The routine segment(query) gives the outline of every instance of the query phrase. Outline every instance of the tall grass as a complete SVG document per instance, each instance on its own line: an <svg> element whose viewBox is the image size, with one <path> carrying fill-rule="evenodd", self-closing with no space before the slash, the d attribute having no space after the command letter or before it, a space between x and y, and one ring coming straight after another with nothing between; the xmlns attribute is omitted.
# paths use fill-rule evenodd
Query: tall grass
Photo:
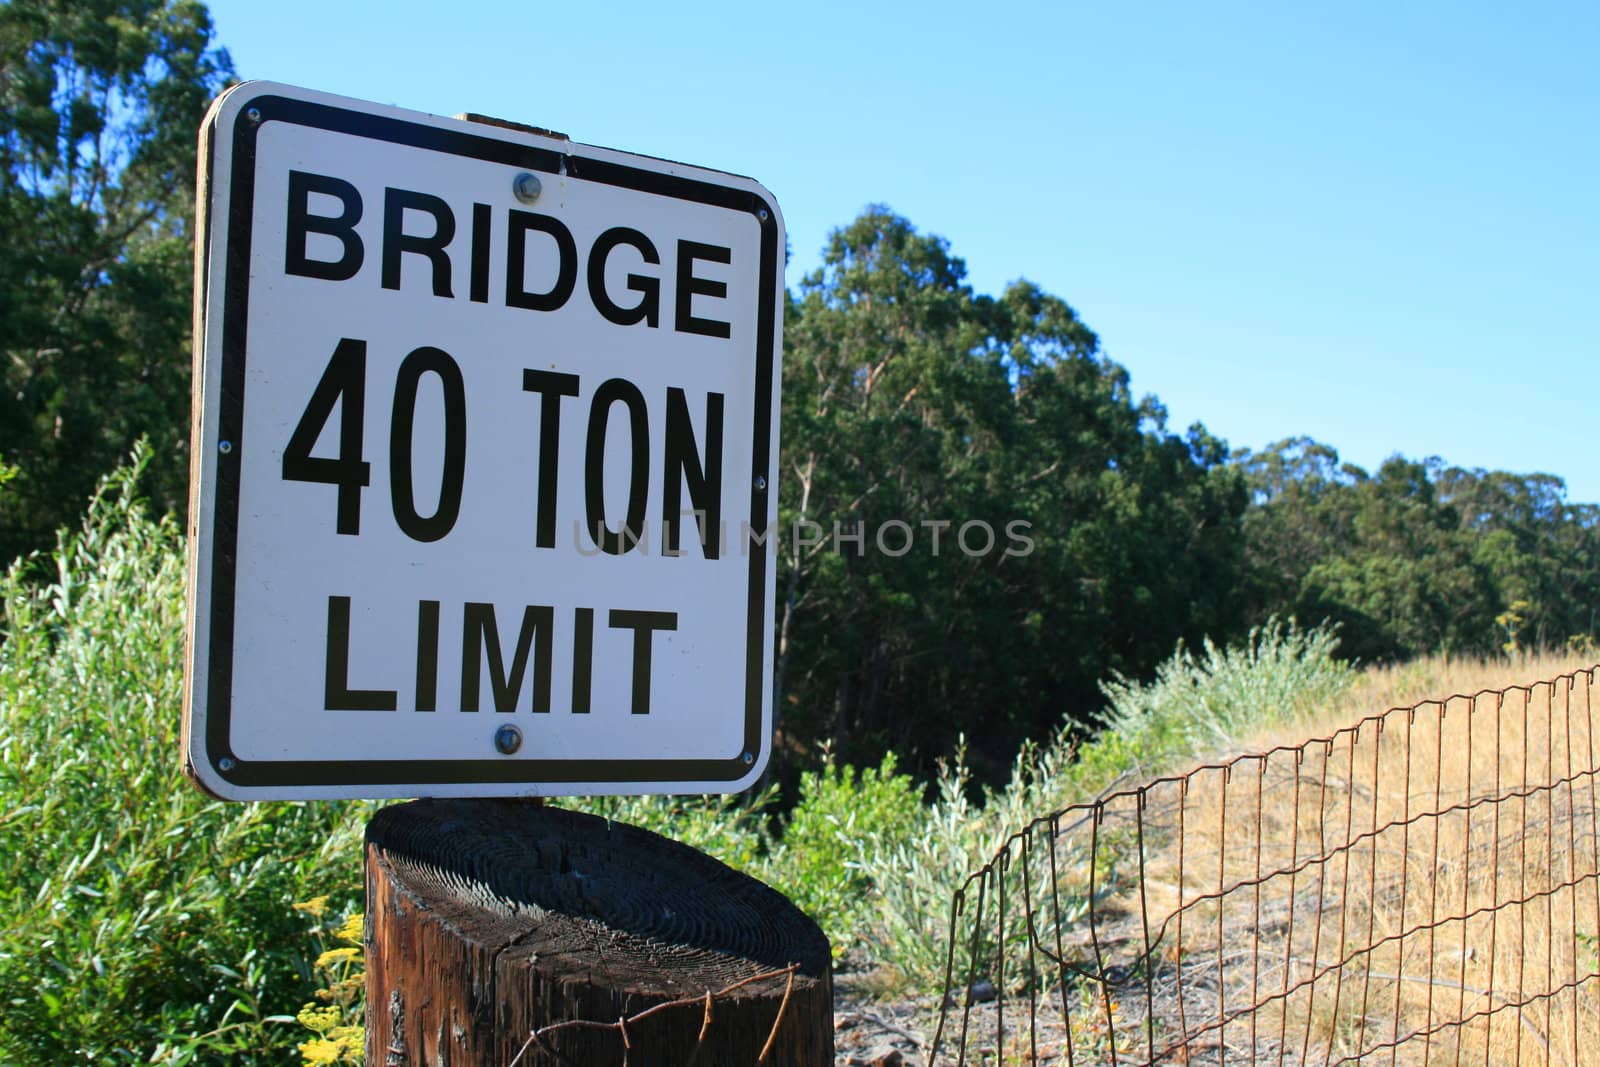
<svg viewBox="0 0 1600 1067"><path fill-rule="evenodd" d="M1385 827L1354 852L1356 879L1323 918L1386 939L1368 958L1355 955L1345 980L1361 979L1377 1008L1367 1034L1405 1034L1476 1014L1494 1013L1464 1027L1446 1026L1432 1042L1435 1055L1463 1056L1468 1062L1596 1063L1594 985L1588 981L1552 997L1545 994L1597 970L1595 942L1600 935L1600 889L1595 881L1595 781L1590 773L1598 746L1593 732L1594 683L1582 672L1573 684L1545 681L1594 666L1593 652L1518 653L1498 661L1439 656L1365 672L1346 700L1307 726L1311 735L1344 738L1327 756L1329 805L1292 804L1287 790L1269 794L1259 830L1268 842L1306 841L1353 810L1357 823ZM1288 1019L1342 1055L1352 1055L1360 1038L1322 986L1320 999L1292 1000ZM1292 943L1278 937L1270 947L1308 966L1319 957L1303 936ZM1423 1062L1422 1041L1402 1049L1400 1062ZM1406 825L1406 818L1434 810L1445 814ZM1322 773L1316 756L1308 756L1303 773ZM1238 840L1215 846L1242 850Z"/></svg>
<svg viewBox="0 0 1600 1067"><path fill-rule="evenodd" d="M1329 660L1327 635L1268 628L1239 649L1173 657L1148 686L1114 682L1108 729L1060 777L1068 783L1111 785L1097 796L1057 789L1073 807L1004 842L973 884L953 948L961 1040L969 1039L961 983L984 978L1012 1007L979 1015L966 1058L1073 1049L1088 1063L1118 1052L1139 1063L1226 1049L1247 1060L1599 1064L1600 897L1596 767L1600 678L1590 650L1483 661L1435 658L1353 674ZM1025 792L1014 784L995 806L1001 809ZM1059 805L1040 804L1024 815L1043 816Z"/></svg>
<svg viewBox="0 0 1600 1067"><path fill-rule="evenodd" d="M1547 655L1486 662L1439 658L1365 671L1342 697L1289 729L1269 726L1243 733L1226 756L1245 756L1230 768L1206 766L1139 795L1149 836L1144 882L1124 889L1112 909L1136 915L1148 905L1152 927L1174 936L1163 959L1185 959L1191 986L1204 990L1189 1007L1191 1027L1224 999L1237 1016L1228 1031L1236 1040L1248 1033L1260 1054L1282 1047L1294 1058L1356 1058L1384 1043L1396 1043L1394 1062L1596 1063L1593 971L1600 907L1596 884L1593 706L1596 687L1579 656ZM1126 794L1107 810L1106 822L1134 806Z"/></svg>
<svg viewBox="0 0 1600 1067"><path fill-rule="evenodd" d="M289 905L317 893L331 893L347 908L359 892L360 808L330 804L227 804L207 799L185 780L179 766L183 564L182 535L172 521L152 522L133 492L143 456L100 488L81 531L61 535L53 557L17 561L0 582L0 914L0 1062L31 1064L185 1062L282 1063L281 1045L299 1028L269 1021L274 1007L298 1007L315 987L307 923Z"/></svg>

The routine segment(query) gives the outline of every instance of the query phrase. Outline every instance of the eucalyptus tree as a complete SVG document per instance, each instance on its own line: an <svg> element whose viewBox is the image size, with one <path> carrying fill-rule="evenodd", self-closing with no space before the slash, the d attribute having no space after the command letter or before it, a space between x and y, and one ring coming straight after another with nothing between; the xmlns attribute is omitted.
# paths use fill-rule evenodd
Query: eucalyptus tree
<svg viewBox="0 0 1600 1067"><path fill-rule="evenodd" d="M197 129L207 103L232 77L231 59L215 45L208 10L193 0L11 0L0 7L0 225L7 236L0 248L0 454L20 472L0 495L0 559L46 543L56 527L75 521L98 477L118 464L141 434L155 445L147 490L162 508L181 506L186 485L195 146Z"/></svg>
<svg viewBox="0 0 1600 1067"><path fill-rule="evenodd" d="M785 738L801 745L828 738L849 756L867 757L890 747L927 762L948 752L959 734L969 735L977 760L1003 764L1022 738L1045 735L1067 719L1087 722L1106 670L1140 673L1171 652L1175 640L1233 628L1231 600L1241 556L1242 477L1225 463L1226 449L1198 427L1186 437L1168 434L1159 402L1134 399L1126 370L1102 356L1096 336L1065 302L1021 281L997 297L974 293L949 245L883 208L873 208L831 236L821 268L803 280L789 307L785 348L777 705Z"/></svg>

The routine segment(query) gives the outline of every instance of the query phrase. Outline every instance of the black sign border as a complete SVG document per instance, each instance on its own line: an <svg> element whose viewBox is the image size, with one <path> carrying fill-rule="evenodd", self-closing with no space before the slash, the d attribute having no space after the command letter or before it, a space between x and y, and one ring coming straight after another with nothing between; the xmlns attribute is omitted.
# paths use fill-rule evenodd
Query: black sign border
<svg viewBox="0 0 1600 1067"><path fill-rule="evenodd" d="M776 490L771 454L777 294L783 255L774 207L754 191L500 138L284 96L275 91L244 99L233 113L231 168L226 219L207 211L207 255L211 225L229 227L223 281L218 439L234 445L227 453L215 449L215 487L210 524L212 559L208 618L204 750L213 773L229 784L253 792L279 787L416 789L407 795L427 795L427 786L608 784L731 783L749 774L770 741L761 730L765 689L767 552L759 540L749 556L743 751L726 759L616 759L560 760L507 757L465 760L244 760L230 749L234 620L241 456L248 444L243 435L247 324L257 137L269 122L282 122L603 184L751 214L761 229L750 514L753 522L766 520L768 495Z"/></svg>

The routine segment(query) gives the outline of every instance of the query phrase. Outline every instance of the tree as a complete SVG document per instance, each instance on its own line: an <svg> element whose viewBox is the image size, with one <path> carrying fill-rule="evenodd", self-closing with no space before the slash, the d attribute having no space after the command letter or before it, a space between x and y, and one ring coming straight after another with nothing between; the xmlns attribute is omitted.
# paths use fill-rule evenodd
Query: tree
<svg viewBox="0 0 1600 1067"><path fill-rule="evenodd" d="M1515 475L1506 472L1450 467L1436 474L1440 497L1458 511L1463 528L1473 533L1475 559L1495 577L1501 611L1521 616L1517 634L1499 634L1502 643L1541 648L1593 640L1597 632L1595 604L1600 603L1600 505L1567 503L1563 480L1548 474Z"/></svg>
<svg viewBox="0 0 1600 1067"><path fill-rule="evenodd" d="M1183 438L1165 433L1161 405L1132 398L1127 371L1099 355L1097 339L1067 304L1027 283L1017 282L998 298L974 294L946 243L880 207L833 234L821 269L805 279L789 309L785 347L781 527L811 521L809 544L791 537L780 558L778 675L780 722L791 743L831 738L846 759L873 759L892 748L923 769L967 732L975 759L1002 767L1022 738L1049 734L1068 718L1084 723L1100 701L1096 684L1109 668L1139 674L1169 654L1177 638L1228 632L1241 552L1239 521L1245 502L1242 479L1202 427Z"/></svg>
<svg viewBox="0 0 1600 1067"><path fill-rule="evenodd" d="M0 560L45 544L56 527L75 521L100 475L117 465L141 435L155 446L146 490L160 509L179 508L186 497L194 146L204 108L232 77L231 59L213 45L209 13L195 0L11 0L0 8L0 224L7 236L0 254L0 454L21 471L0 497Z"/></svg>
<svg viewBox="0 0 1600 1067"><path fill-rule="evenodd" d="M1326 617L1341 624L1341 654L1365 660L1387 660L1441 651L1491 655L1506 646L1543 647L1592 638L1595 631L1594 603L1600 594L1600 508L1566 504L1562 480L1543 474L1525 475L1448 467L1436 457L1419 462L1391 456L1374 475L1339 462L1337 451L1307 438L1282 441L1259 453L1241 452L1233 460L1248 478L1254 503L1246 518L1250 613L1257 618L1276 613L1316 622Z"/></svg>

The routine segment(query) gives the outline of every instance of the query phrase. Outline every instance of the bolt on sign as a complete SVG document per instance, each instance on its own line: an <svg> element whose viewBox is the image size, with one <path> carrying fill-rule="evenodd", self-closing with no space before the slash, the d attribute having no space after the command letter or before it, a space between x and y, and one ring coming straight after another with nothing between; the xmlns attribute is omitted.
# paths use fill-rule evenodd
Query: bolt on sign
<svg viewBox="0 0 1600 1067"><path fill-rule="evenodd" d="M779 371L784 227L774 199L758 182L706 169L580 144L544 131L428 115L255 81L233 88L213 105L201 132L194 455L184 763L205 790L236 799L739 791L756 780L769 754Z"/></svg>

